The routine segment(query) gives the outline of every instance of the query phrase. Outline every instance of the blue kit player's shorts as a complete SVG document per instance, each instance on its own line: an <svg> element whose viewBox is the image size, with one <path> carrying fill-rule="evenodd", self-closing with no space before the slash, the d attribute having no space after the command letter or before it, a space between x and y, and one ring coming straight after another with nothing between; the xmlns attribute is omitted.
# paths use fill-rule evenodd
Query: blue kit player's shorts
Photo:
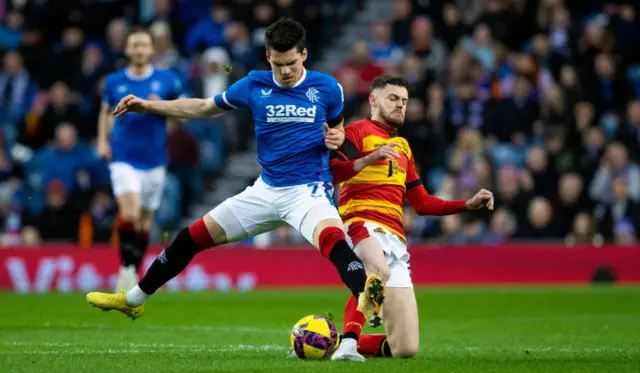
<svg viewBox="0 0 640 373"><path fill-rule="evenodd" d="M147 170L141 170L135 168L129 164L122 162L114 162L109 165L113 191L115 196L118 197L123 194L132 192L140 194L141 207L146 210L154 211L158 209L162 200L166 175L166 170L164 166L161 166Z"/></svg>
<svg viewBox="0 0 640 373"><path fill-rule="evenodd" d="M333 200L333 184L326 182L316 182L307 184L281 187L276 187L268 185L259 177L254 184L239 194L226 200L208 214L222 227L226 234L228 242L237 242L272 230L285 223L296 229L312 244L315 229L318 223L326 219L341 219Z"/></svg>

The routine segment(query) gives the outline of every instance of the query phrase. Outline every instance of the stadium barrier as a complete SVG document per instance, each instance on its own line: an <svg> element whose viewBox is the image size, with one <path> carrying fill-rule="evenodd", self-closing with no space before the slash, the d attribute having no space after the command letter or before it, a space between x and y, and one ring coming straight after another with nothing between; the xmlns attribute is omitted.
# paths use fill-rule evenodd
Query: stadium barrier
<svg viewBox="0 0 640 373"><path fill-rule="evenodd" d="M640 283L640 247L567 248L562 245L545 244L528 246L510 245L495 247L465 246L447 247L415 247L410 250L412 276L417 286L436 285L535 285L539 284L576 285L599 281L625 283ZM247 291L257 288L324 287L340 286L339 277L331 265L314 250L306 246L287 246L265 249L257 249L236 246L231 248L205 251L196 257L186 271L167 285L169 291L195 291L211 289L222 291ZM83 249L68 245L48 245L42 248L16 248L0 249L0 289L15 292L84 291L115 288L119 263L116 250L107 246ZM147 268L159 252L159 248L154 248L145 259L143 267Z"/></svg>

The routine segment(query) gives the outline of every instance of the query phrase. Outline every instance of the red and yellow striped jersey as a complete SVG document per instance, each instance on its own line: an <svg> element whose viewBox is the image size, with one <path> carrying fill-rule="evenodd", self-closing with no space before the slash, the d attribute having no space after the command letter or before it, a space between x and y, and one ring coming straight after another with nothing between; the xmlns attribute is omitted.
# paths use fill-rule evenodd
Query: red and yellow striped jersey
<svg viewBox="0 0 640 373"><path fill-rule="evenodd" d="M356 222L372 222L384 227L404 239L403 218L403 204L406 197L419 215L446 215L464 211L465 201L446 201L430 195L426 191L419 176L416 171L413 154L406 139L394 136L396 129L376 121L365 119L353 123L345 128L345 141L342 147L334 153L331 166L335 178L345 180L340 184L339 211L345 224ZM378 148L390 142L400 143L400 158L381 161L366 167L356 174L336 176L336 171L345 165L353 171L353 162L373 152Z"/></svg>
<svg viewBox="0 0 640 373"><path fill-rule="evenodd" d="M345 224L357 221L371 221L383 226L401 237L404 237L402 210L405 197L406 189L420 183L420 179L416 172L412 153L407 141L400 137L393 137L394 130L382 123L369 120L360 120L350 125L345 128L345 143L340 151L344 159L356 159L367 155L381 146L391 142L396 142L401 145L401 149L397 149L401 156L400 159L384 160L368 166L352 178L340 184L339 210Z"/></svg>

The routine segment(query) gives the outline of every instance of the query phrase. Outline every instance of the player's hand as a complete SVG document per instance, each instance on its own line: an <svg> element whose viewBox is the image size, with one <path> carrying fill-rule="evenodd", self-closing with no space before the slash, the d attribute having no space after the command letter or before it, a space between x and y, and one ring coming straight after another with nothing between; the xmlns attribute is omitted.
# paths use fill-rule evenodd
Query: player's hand
<svg viewBox="0 0 640 373"><path fill-rule="evenodd" d="M493 193L485 189L481 189L480 191L475 194L472 198L466 201L465 206L466 210L478 210L486 207L490 210L494 210L494 198Z"/></svg>
<svg viewBox="0 0 640 373"><path fill-rule="evenodd" d="M109 143L107 142L109 141L98 141L98 153L100 158L106 160L111 160L112 156L111 148Z"/></svg>
<svg viewBox="0 0 640 373"><path fill-rule="evenodd" d="M147 112L148 102L145 100L130 94L123 98L118 104L115 109L113 113L116 117L118 117L130 112L137 113L143 113Z"/></svg>
<svg viewBox="0 0 640 373"><path fill-rule="evenodd" d="M375 151L364 157L365 163L368 165L370 165L383 160L390 159L400 159L400 153L394 147L400 147L400 144L396 142L391 142L386 144L375 150Z"/></svg>
<svg viewBox="0 0 640 373"><path fill-rule="evenodd" d="M340 148L344 142L345 138L345 134L343 129L332 129L325 122L324 126L325 134L325 144L329 150L336 150Z"/></svg>

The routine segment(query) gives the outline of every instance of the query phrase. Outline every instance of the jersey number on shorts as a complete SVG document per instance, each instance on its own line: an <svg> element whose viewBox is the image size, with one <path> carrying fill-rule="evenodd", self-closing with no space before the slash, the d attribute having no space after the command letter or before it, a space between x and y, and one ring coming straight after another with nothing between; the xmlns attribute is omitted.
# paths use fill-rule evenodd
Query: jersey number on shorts
<svg viewBox="0 0 640 373"><path fill-rule="evenodd" d="M306 185L311 188L311 195L315 198L322 197L323 195L331 201L333 201L333 187L331 184L327 183L322 184L320 183L310 183ZM323 190L319 190L319 186L323 186Z"/></svg>

